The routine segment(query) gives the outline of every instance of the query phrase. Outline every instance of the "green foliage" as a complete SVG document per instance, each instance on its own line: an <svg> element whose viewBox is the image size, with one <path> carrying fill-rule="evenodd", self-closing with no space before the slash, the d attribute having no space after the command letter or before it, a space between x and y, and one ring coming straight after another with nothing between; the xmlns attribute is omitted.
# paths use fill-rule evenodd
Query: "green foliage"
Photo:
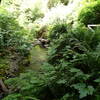
<svg viewBox="0 0 100 100"><path fill-rule="evenodd" d="M91 86L86 87L86 84L82 83L78 83L74 85L72 85L72 86L79 91L80 97L81 98L86 97L88 95L92 95L94 91L94 88Z"/></svg>
<svg viewBox="0 0 100 100"><path fill-rule="evenodd" d="M64 58L66 59L70 59L74 56L72 55L79 53L79 54L83 54L85 52L92 51L96 49L96 47L98 47L100 41L100 37L99 30L94 31L96 32L91 32L91 31L83 27L84 28L80 28L74 29L70 32L65 32L63 36L61 36L63 37L59 39L58 37L58 39L56 38L54 42L52 44L52 48L50 48L49 52L50 58L49 60L51 61L50 59L52 59L52 63L53 62L56 63L56 61L54 62L54 59L59 61L60 63L60 59ZM71 55L69 56L66 55ZM59 34L58 32L57 34Z"/></svg>
<svg viewBox="0 0 100 100"><path fill-rule="evenodd" d="M34 30L29 30L36 33L37 33L37 38L45 31L45 29L48 34L48 38L51 42L49 49L48 56L48 62L43 65L41 69L37 72L38 71L30 71L23 73L22 72L19 76L6 80L5 82L10 90L10 93L6 94L6 96L2 99L5 100L99 100L100 98L100 44L100 29L96 29L93 31L90 30L85 27L81 26L74 28L73 29L71 25L66 24L66 21L59 21L59 19L56 19L52 25L41 27L41 29L36 29L35 31L33 27L31 28ZM0 55L4 53L5 55L5 52L13 54L13 52L17 52L21 54L26 53L30 46L29 40L32 35L26 33L26 31L21 27L19 25L15 18L10 15L6 11L1 9L0 20L0 29L1 27L0 34ZM100 23L99 18L100 2L96 1L94 2L86 5L84 9L82 9L79 15L79 22L80 22L86 25L91 24L96 24ZM37 19L38 19L44 16L39 7L35 5L35 6L32 10L29 6L29 8L23 10L23 14L26 19L23 23L35 25L32 23L35 23ZM6 62L6 59L2 60L4 61L0 60L0 68L5 70L7 70L8 66L9 66L9 62ZM50 7L55 6L59 2L63 2L60 0L54 0L52 1L51 2ZM89 2L89 0L85 1ZM34 60L33 57L32 60ZM72 24L74 23L69 23ZM48 32L47 31L48 28Z"/></svg>
<svg viewBox="0 0 100 100"><path fill-rule="evenodd" d="M51 64L46 63L43 67L43 72L41 73L30 72L22 74L18 77L13 79L8 80L7 82L10 87L14 87L14 88L18 89L18 93L20 93L22 96L22 97L26 96L33 97L40 99L40 100L48 98L51 100L55 99L60 100L75 100L79 99L84 100L82 99L89 100L87 99L94 100L98 100L100 93L99 94L100 84L99 76L100 74L100 51L99 44L100 46L100 37L99 39L100 34L98 34L100 31L100 30L95 30L95 32L91 32L91 31L85 28L83 28L79 27L71 31L66 31L63 36L63 38L56 38L56 39L52 41L50 50L49 55L48 63L49 62ZM10 96L8 94L8 96L6 98ZM59 32L61 31L56 31ZM16 93L17 93L17 92L13 92ZM49 96L48 94L49 91ZM30 94L29 92L30 90Z"/></svg>
<svg viewBox="0 0 100 100"><path fill-rule="evenodd" d="M48 7L51 8L55 6L59 3L60 3L60 0L49 0L48 3Z"/></svg>
<svg viewBox="0 0 100 100"><path fill-rule="evenodd" d="M11 65L10 64L10 60L12 55L15 56L18 54L19 55L25 57L27 57L29 53L29 49L31 45L30 44L29 39L30 41L29 35L28 35L26 30L23 27L19 26L18 22L16 20L11 14L12 13L8 13L7 10L6 10L2 7L0 7L0 77L5 77L4 75L8 73L8 70Z"/></svg>
<svg viewBox="0 0 100 100"><path fill-rule="evenodd" d="M42 11L41 11L39 7L34 7L36 8L32 9L29 8L25 10L26 19L30 21L30 22L34 22L35 20L43 17L44 15Z"/></svg>
<svg viewBox="0 0 100 100"><path fill-rule="evenodd" d="M25 0L6 0L8 1L4 0L3 0L1 4L3 6L7 9L7 11L11 13L17 20L21 26L22 26L29 31L34 28L33 22L41 18L43 18L44 14L44 10L46 9L45 6L45 2L44 4L43 0L27 0L29 1ZM29 25L33 24L32 25L32 26Z"/></svg>
<svg viewBox="0 0 100 100"><path fill-rule="evenodd" d="M21 94L15 93L17 94L11 94L3 99L4 100L40 100L34 97L26 96L22 96Z"/></svg>
<svg viewBox="0 0 100 100"><path fill-rule="evenodd" d="M5 100L20 100L21 98L20 99L21 95L19 94L12 94L10 95L6 98L2 99Z"/></svg>
<svg viewBox="0 0 100 100"><path fill-rule="evenodd" d="M58 21L56 22L50 26L49 31L48 35L49 33L49 39L53 41L53 40L58 39L64 38L63 37L63 36L67 31L67 26L66 22L62 21Z"/></svg>
<svg viewBox="0 0 100 100"><path fill-rule="evenodd" d="M69 1L70 0L49 0L48 3L48 7L51 8L55 6L60 3L64 3L62 4L67 5Z"/></svg>
<svg viewBox="0 0 100 100"><path fill-rule="evenodd" d="M26 50L27 53L27 48L29 45L27 37L29 35L27 35L25 30L21 27L20 27L18 23L15 19L15 18L10 15L10 14L4 12L8 12L5 10L3 11L1 7L2 12L0 12L0 48L1 46L0 51L3 52L9 53L11 50L11 52L16 51L21 52Z"/></svg>
<svg viewBox="0 0 100 100"><path fill-rule="evenodd" d="M99 24L100 22L100 4L99 0L98 0L94 2L92 2L88 4L82 8L79 14L78 20L82 23L86 24L84 25L93 24Z"/></svg>
<svg viewBox="0 0 100 100"><path fill-rule="evenodd" d="M95 77L98 77L100 72L99 73L100 67L97 66L100 66L100 51L99 53L100 47L99 49L100 41L100 33L99 35L100 29L95 30L95 32L91 32L91 31L84 27L78 27L78 28L71 30L73 31L69 31L62 37L64 38L57 38L52 42L51 47L49 51L49 55L48 62L54 66L55 66L56 71L54 72L57 74L54 74L48 77L54 77L55 82L52 84L56 84L55 87L56 88L57 86L56 82L61 85L61 84L65 85L66 90L67 94L71 94L74 96L71 96L71 97L75 97L75 98L71 100L74 100L78 98L85 98L85 100L88 98L92 99L93 96L93 100L96 100L96 94L98 94L99 90L98 92L99 85L98 83L94 83ZM73 92L71 92L73 85L74 86L75 91L73 89ZM59 87L59 92L60 90L60 85ZM99 82L99 79L96 81ZM53 81L52 79L51 83ZM58 90L57 89L53 89L56 90ZM66 94L63 92L62 92L62 93ZM76 91L77 89L77 92L75 92ZM58 72L58 74L56 73ZM95 86L95 90L94 88ZM80 87L77 87L78 86ZM70 91L67 91L68 90ZM70 98L70 95L69 97Z"/></svg>
<svg viewBox="0 0 100 100"><path fill-rule="evenodd" d="M6 73L9 68L9 60L6 58L7 59L3 58L0 57L0 78L4 78Z"/></svg>
<svg viewBox="0 0 100 100"><path fill-rule="evenodd" d="M12 4L13 0L1 0L2 2L0 3L4 6L6 6Z"/></svg>
<svg viewBox="0 0 100 100"><path fill-rule="evenodd" d="M20 94L20 98L17 100L38 100L42 99L42 100L46 99L51 100L50 98L52 98L49 96L53 94L51 94L45 79L43 73L41 74L37 72L31 71L28 72L24 73L21 73L19 77L14 78L7 80L6 79L6 84L8 84L12 91L12 93L10 93L11 95L9 95L3 99L4 100L8 99L9 97L10 96L10 97L14 95L14 94L18 95L16 94ZM16 96L15 98L17 98Z"/></svg>
<svg viewBox="0 0 100 100"><path fill-rule="evenodd" d="M61 4L62 3L65 5L67 5L70 0L61 0Z"/></svg>

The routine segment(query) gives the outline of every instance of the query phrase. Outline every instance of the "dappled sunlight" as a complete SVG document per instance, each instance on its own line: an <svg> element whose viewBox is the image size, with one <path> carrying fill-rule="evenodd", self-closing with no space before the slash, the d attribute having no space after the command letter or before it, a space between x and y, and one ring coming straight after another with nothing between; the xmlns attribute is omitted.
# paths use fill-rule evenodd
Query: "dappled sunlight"
<svg viewBox="0 0 100 100"><path fill-rule="evenodd" d="M100 41L100 0L1 0L0 5L1 3L0 10L0 100L100 100Z"/></svg>
<svg viewBox="0 0 100 100"><path fill-rule="evenodd" d="M27 18L28 15L29 17L32 16L32 10L33 12L35 8L36 10L36 8L40 10L40 12L44 14L44 17L39 19L35 20L35 23L40 24L42 26L46 25L47 24L51 24L56 20L64 20L69 23L70 23L72 19L76 19L77 17L77 13L78 7L79 9L82 5L81 1L82 2L85 0L72 0L67 4L69 5L64 5L60 3L59 3L50 9L48 9L47 4L48 4L48 0L19 0L19 2L16 1L18 0L13 1L14 3L15 4L20 5L18 9L19 9L20 13L19 17L18 15L18 20L20 24L21 25L25 27L27 27L28 23L30 24L31 23L29 19L28 21ZM14 12L17 10L14 5L12 5L6 9L9 9L7 10L13 13ZM25 12L26 12L29 11L27 16L26 16Z"/></svg>
<svg viewBox="0 0 100 100"><path fill-rule="evenodd" d="M49 9L47 13L45 13L45 15L40 24L44 25L48 24L52 24L55 20L65 20L66 22L70 22L71 18L70 20L71 15L73 19L74 18L77 17L77 13L78 7L79 9L82 5L81 1L82 3L82 0L73 0L69 2L67 6L62 4L59 4L55 6L50 9Z"/></svg>

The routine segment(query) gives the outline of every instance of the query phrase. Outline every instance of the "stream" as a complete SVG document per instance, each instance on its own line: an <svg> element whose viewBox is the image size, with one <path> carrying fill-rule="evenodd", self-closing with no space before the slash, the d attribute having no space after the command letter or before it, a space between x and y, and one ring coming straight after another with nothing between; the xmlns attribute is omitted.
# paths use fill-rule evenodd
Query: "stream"
<svg viewBox="0 0 100 100"><path fill-rule="evenodd" d="M46 63L47 57L47 49L43 48L42 48L38 45L34 47L33 47L31 51L30 52L30 57L29 58L30 62L30 66L29 67L34 70L38 70L41 69L41 65L42 66L45 61Z"/></svg>

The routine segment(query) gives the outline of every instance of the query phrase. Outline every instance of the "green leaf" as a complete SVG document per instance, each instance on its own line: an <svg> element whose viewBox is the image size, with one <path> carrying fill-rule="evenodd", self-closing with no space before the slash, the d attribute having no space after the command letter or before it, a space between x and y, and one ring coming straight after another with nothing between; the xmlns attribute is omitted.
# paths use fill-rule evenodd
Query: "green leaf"
<svg viewBox="0 0 100 100"><path fill-rule="evenodd" d="M86 97L88 95L92 95L94 91L94 90L93 86L86 86L86 84L82 83L78 83L71 86L78 90L80 95L78 96L81 98Z"/></svg>
<svg viewBox="0 0 100 100"><path fill-rule="evenodd" d="M80 89L79 94L80 92L80 96L78 97L82 98L87 96L88 92L86 88L82 88L84 89Z"/></svg>
<svg viewBox="0 0 100 100"><path fill-rule="evenodd" d="M93 94L94 90L93 86L89 86L87 87L88 91L88 94L91 95Z"/></svg>
<svg viewBox="0 0 100 100"><path fill-rule="evenodd" d="M93 81L95 82L100 83L100 79L96 79L96 80Z"/></svg>
<svg viewBox="0 0 100 100"><path fill-rule="evenodd" d="M67 82L65 81L67 80L63 79L56 82L59 84L65 84Z"/></svg>
<svg viewBox="0 0 100 100"><path fill-rule="evenodd" d="M80 70L75 68L71 68L70 72L80 72Z"/></svg>
<svg viewBox="0 0 100 100"><path fill-rule="evenodd" d="M82 83L78 83L71 86L72 87L73 87L78 90L79 90L86 87L86 84Z"/></svg>

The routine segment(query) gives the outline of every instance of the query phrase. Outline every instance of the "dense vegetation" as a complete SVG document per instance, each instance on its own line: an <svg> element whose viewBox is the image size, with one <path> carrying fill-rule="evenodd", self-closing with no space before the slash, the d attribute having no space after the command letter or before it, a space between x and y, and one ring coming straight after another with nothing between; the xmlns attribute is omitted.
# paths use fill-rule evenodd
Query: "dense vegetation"
<svg viewBox="0 0 100 100"><path fill-rule="evenodd" d="M100 100L100 27L99 22L100 24L100 1L98 0L50 0L44 1L46 0L28 0L30 1L24 0L2 0L0 8L0 100ZM88 26L92 24L94 26Z"/></svg>

